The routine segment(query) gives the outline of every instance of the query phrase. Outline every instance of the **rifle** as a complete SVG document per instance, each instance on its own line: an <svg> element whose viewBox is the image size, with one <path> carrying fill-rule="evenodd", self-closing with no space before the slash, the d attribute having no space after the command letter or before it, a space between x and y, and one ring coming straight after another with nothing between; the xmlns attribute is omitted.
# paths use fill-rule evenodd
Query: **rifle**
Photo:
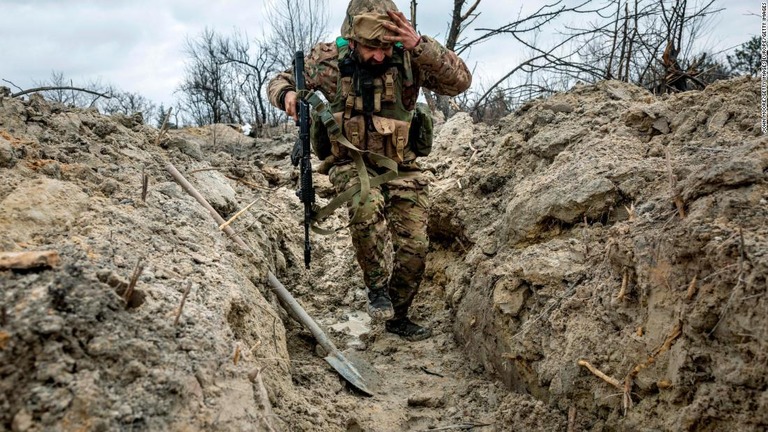
<svg viewBox="0 0 768 432"><path fill-rule="evenodd" d="M310 122L309 103L305 100L304 63L304 55L302 51L297 51L295 55L294 70L296 89L298 96L298 114L299 119L296 124L299 128L299 136L290 155L293 166L300 166L300 186L296 194L304 205L304 232L305 236L304 249L304 258L305 268L309 268L311 257L311 246L309 238L309 233L314 211L315 193L312 182L311 152L310 143Z"/></svg>

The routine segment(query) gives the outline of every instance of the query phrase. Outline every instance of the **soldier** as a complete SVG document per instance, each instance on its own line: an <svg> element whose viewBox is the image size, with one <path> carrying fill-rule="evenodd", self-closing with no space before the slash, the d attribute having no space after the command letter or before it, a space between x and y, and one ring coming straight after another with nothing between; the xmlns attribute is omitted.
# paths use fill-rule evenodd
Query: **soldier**
<svg viewBox="0 0 768 432"><path fill-rule="evenodd" d="M413 342L431 337L431 330L411 321L407 314L423 276L428 245L427 229L428 213L428 173L423 172L415 159L425 151L414 144L420 132L410 130L419 127L414 116L420 86L441 94L454 96L466 90L471 85L471 74L463 61L432 38L420 35L391 0L350 0L340 37L335 42L317 44L305 59L304 75L307 89L321 92L330 103L330 110L343 135L314 137L313 147L325 164L331 165L328 173L335 190L339 194L357 185L366 184L360 180L367 175L395 174L386 183L357 192L347 204L352 241L368 292L368 311L374 321L386 320L386 330ZM297 120L297 96L292 70L277 74L268 85L269 101ZM392 269L386 265L390 238L394 254Z"/></svg>

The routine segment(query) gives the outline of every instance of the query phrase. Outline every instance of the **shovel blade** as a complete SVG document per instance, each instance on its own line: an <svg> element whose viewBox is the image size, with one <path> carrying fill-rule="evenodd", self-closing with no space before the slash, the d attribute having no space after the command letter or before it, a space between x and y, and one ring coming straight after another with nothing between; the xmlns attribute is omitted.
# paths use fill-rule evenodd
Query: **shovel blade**
<svg viewBox="0 0 768 432"><path fill-rule="evenodd" d="M364 359L360 355L353 351L347 351L343 354L337 350L324 358L342 377L354 387L367 396L373 396L378 383L377 374L376 370Z"/></svg>

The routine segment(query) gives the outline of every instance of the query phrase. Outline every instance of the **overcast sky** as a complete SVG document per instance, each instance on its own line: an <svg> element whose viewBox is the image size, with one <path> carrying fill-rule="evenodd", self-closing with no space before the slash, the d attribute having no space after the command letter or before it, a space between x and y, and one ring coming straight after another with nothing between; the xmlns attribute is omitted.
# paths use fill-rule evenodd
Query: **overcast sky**
<svg viewBox="0 0 768 432"><path fill-rule="evenodd" d="M138 93L155 102L171 105L174 99L173 93L182 80L185 60L183 50L186 38L198 36L206 27L229 36L235 29L246 32L252 37L261 34L264 27L265 0L0 0L0 85L10 86L5 79L25 89L50 79L52 71L60 72L77 84L95 81L113 85L122 90ZM711 31L701 43L713 52L739 45L760 32L760 2L752 0L716 0L715 6L726 9L710 24ZM497 37L462 56L470 67L475 69L475 83L494 82L513 67L523 53L505 37ZM537 1L482 0L479 8L480 16L464 34L469 37L478 33L477 28L495 28L511 21L521 12L525 14L548 2ZM453 0L418 0L418 23L420 32L444 40ZM329 8L329 38L337 35L347 2L342 0L331 0ZM396 4L408 15L410 0L395 0Z"/></svg>

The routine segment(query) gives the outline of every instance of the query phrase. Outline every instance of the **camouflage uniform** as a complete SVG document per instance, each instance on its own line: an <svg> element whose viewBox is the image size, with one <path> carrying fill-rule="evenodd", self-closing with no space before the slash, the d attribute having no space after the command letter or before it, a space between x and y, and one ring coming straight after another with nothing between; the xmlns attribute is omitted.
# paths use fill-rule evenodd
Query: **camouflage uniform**
<svg viewBox="0 0 768 432"><path fill-rule="evenodd" d="M417 290L423 275L428 244L427 230L428 210L428 173L422 172L415 160L417 156L406 146L398 162L400 171L407 171L413 174L406 178L400 178L371 189L367 201L358 208L360 193L348 205L350 219L357 208L357 222L351 225L352 240L369 292L388 289L395 312L395 318L404 318ZM430 37L422 36L420 42L412 51L403 53L412 75L400 79L402 108L413 111L421 86L440 94L454 96L466 90L471 82L471 74L462 60L455 54ZM320 91L331 103L339 97L340 75L338 42L317 44L305 58L305 85L310 90ZM386 14L387 10L398 10L390 0L351 0L341 34L348 36L354 15L363 12ZM330 170L329 177L337 192L341 193L359 182L355 165L341 156ZM296 89L292 71L288 70L279 74L269 82L268 92L270 103L281 109L283 93ZM391 238L394 254L392 271L386 268L388 244ZM367 160L368 169L382 171Z"/></svg>

